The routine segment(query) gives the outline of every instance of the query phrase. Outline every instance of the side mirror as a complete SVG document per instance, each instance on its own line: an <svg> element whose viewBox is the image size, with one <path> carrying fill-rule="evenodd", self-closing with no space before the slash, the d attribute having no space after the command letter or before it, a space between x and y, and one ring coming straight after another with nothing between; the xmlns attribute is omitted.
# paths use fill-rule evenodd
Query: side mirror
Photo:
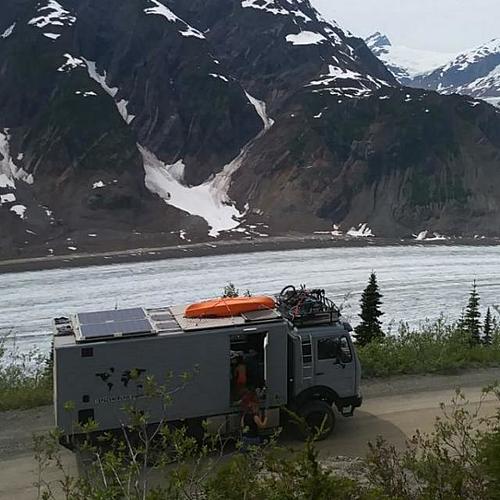
<svg viewBox="0 0 500 500"><path fill-rule="evenodd" d="M341 363L344 364L350 363L352 361L352 357L350 353L345 352L341 349L340 348L339 354L339 358Z"/></svg>
<svg viewBox="0 0 500 500"><path fill-rule="evenodd" d="M350 363L352 360L352 356L351 351L348 345L343 344L342 340L340 338L335 340L336 352L337 363L344 365Z"/></svg>

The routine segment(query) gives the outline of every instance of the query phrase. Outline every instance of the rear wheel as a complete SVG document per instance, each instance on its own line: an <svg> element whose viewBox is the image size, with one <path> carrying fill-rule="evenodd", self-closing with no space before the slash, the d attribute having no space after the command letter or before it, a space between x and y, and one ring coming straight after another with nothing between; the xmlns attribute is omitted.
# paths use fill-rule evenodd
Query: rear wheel
<svg viewBox="0 0 500 500"><path fill-rule="evenodd" d="M323 440L330 436L334 429L335 425L335 415L331 405L324 401L318 400L314 400L306 403L301 407L298 413L302 420L302 424L299 426L302 439L307 439L311 437L318 441Z"/></svg>

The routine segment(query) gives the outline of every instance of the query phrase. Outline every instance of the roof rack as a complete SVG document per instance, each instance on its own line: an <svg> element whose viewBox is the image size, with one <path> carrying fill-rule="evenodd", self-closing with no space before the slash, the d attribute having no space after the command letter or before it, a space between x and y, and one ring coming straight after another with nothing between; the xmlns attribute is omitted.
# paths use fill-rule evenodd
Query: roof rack
<svg viewBox="0 0 500 500"><path fill-rule="evenodd" d="M340 318L340 310L325 294L325 290L321 289L307 289L303 284L297 289L294 285L289 285L283 289L277 297L277 307L281 314L295 325L299 327L308 325L331 324L338 322Z"/></svg>

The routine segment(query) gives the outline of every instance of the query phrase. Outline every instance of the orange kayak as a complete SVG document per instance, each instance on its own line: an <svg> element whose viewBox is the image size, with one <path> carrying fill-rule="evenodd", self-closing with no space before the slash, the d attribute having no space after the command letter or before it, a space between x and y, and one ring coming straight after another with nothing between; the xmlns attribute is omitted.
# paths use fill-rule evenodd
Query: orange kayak
<svg viewBox="0 0 500 500"><path fill-rule="evenodd" d="M275 308L275 302L273 298L265 296L257 296L253 297L218 298L189 305L185 310L184 316L187 318L220 318L236 316L248 312L273 309Z"/></svg>

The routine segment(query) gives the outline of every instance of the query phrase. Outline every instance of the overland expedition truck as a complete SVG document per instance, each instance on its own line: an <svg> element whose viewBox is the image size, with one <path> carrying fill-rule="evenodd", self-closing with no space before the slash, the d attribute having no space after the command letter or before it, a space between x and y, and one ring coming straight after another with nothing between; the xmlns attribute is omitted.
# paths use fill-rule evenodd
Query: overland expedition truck
<svg viewBox="0 0 500 500"><path fill-rule="evenodd" d="M350 335L351 327L342 320L338 309L325 295L323 290L296 289L291 286L285 288L276 299L276 307L268 309L260 309L226 317L186 318L184 307L169 307L153 309L140 308L77 314L68 318L57 318L54 322L54 393L56 425L70 441L81 432L79 424L95 421L100 432L118 429L130 419L125 407L130 406L147 412L150 422L183 422L192 432L201 431L204 420L210 431L229 435L240 431L240 394L235 392L234 371L235 363L245 363L249 385L255 388L268 415L269 430L280 426L281 407L287 407L304 418L311 428L318 427L325 421L323 438L332 431L335 423L334 405L344 417L350 416L362 402L360 390L360 365ZM171 404L145 395L146 383L151 376L157 385L164 385L174 391ZM192 374L188 381L182 382L184 373Z"/></svg>

